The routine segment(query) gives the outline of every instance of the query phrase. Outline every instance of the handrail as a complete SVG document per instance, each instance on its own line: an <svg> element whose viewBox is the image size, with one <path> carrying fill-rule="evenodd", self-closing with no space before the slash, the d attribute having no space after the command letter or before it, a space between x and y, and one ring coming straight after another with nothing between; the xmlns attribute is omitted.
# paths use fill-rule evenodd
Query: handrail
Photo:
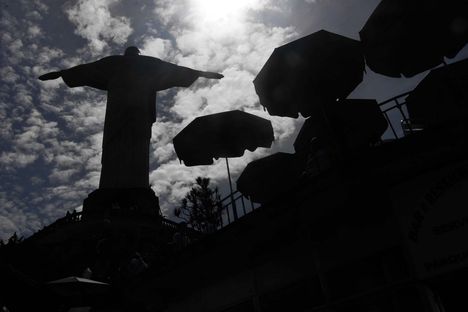
<svg viewBox="0 0 468 312"><path fill-rule="evenodd" d="M78 223L82 221L83 212L81 211L79 212L75 211L71 213L67 211L67 213L65 216L58 219L52 223L43 227L43 228L34 233L32 236L28 237L28 239L36 235L40 235L40 234L48 232L51 230L64 226L64 225ZM181 225L178 223L163 217L157 217L163 226L174 229L178 231Z"/></svg>
<svg viewBox="0 0 468 312"><path fill-rule="evenodd" d="M231 195L234 196L237 194L243 195L237 190L235 191L231 194L228 195L219 201L219 202L223 202L229 199L229 200L231 199Z"/></svg>
<svg viewBox="0 0 468 312"><path fill-rule="evenodd" d="M378 103L381 112L388 122L390 134L394 134L392 139L400 139L408 134L407 130L401 126L404 124L410 124L410 120L407 112L405 99L412 91L408 91ZM256 209L255 204L237 190L230 194L229 194L219 201L218 203L222 204L221 215L221 224L219 229L228 225L235 221L231 219L229 212L233 209L231 201L232 196L236 202L240 200L242 203L242 212L244 212L241 216L248 214ZM401 119L397 121L388 114L395 111L401 115ZM247 210L246 209L244 198L251 203L251 208ZM393 105L389 107L383 107L386 105L393 102ZM411 127L409 127L409 133L413 131ZM223 213L227 217L222 218ZM238 213L240 208L236 208ZM386 134L384 132L383 139ZM257 208L260 205L256 204ZM386 131L388 137L388 131Z"/></svg>
<svg viewBox="0 0 468 312"><path fill-rule="evenodd" d="M235 209L239 218L241 218L257 209L260 205L253 202L237 190L217 202L222 206L220 213L220 223L218 229L224 228L226 226L236 221L234 217L234 209ZM251 204L248 206L246 205L246 201ZM227 202L224 204L222 203Z"/></svg>
<svg viewBox="0 0 468 312"><path fill-rule="evenodd" d="M46 233L52 230L63 226L69 224L77 223L82 221L83 211L74 211L71 213L67 211L67 214L50 224L45 226L36 232L31 236L29 238ZM231 194L218 201L222 206L220 213L220 224L218 230L234 222L234 221L231 215L233 215L233 210L231 198ZM244 196L237 190L232 195L233 200L239 203L237 210L239 217L242 217L256 209L259 205L252 202ZM163 226L177 230L182 226L178 223L163 217L159 218ZM250 202L250 207L246 207L246 201Z"/></svg>
<svg viewBox="0 0 468 312"><path fill-rule="evenodd" d="M413 91L408 91L403 93L386 100L380 103L379 102L379 106L381 106L393 101L395 101L395 100L403 97L408 95Z"/></svg>
<svg viewBox="0 0 468 312"><path fill-rule="evenodd" d="M412 126L403 128L403 125L411 125L410 119L407 111L406 102L406 98L412 91L408 91L403 93L386 100L378 104L381 112L387 121L389 128L383 135L381 139L385 139L385 137L396 140L401 138L405 136L409 133L413 132ZM395 113L395 112L401 116L401 119L395 122L394 118L391 118L390 113ZM383 107L386 105L393 102L393 105L389 107ZM391 131L389 136L388 131Z"/></svg>

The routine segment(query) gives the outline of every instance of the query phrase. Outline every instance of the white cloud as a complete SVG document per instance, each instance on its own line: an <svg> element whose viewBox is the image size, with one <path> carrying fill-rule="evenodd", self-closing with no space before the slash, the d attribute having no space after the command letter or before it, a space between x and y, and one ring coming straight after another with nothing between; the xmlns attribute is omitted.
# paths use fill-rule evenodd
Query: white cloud
<svg viewBox="0 0 468 312"><path fill-rule="evenodd" d="M112 16L109 8L119 0L80 0L74 5L65 10L69 19L76 27L76 33L89 41L92 51L96 54L101 52L112 42L122 45L126 42L129 36L133 31L128 18L121 16Z"/></svg>
<svg viewBox="0 0 468 312"><path fill-rule="evenodd" d="M0 128L0 180L0 238L6 238L16 231L21 235L28 235L57 218L63 216L66 209L79 206L86 195L98 185L100 164L100 153L104 112L103 94L78 90L68 91L60 79L41 83L36 77L46 72L57 69L64 64L71 66L82 63L83 54L73 55L65 57L64 52L57 46L45 44L55 41L61 45L60 32L56 29L46 29L47 23L42 23L42 15L49 14L47 19L53 19L60 8L53 8L53 12L39 1L21 1L16 9L24 12L12 14L2 8L0 43L6 49L0 49L1 64L0 73L3 82L0 86L0 117L2 121ZM118 28L114 29L125 35L125 29ZM107 40L107 42L115 42L115 38ZM56 188L63 186L60 191Z"/></svg>
<svg viewBox="0 0 468 312"><path fill-rule="evenodd" d="M33 2L33 6L40 12L44 13L48 13L49 12L49 8L46 4L39 0L35 0L31 2Z"/></svg>
<svg viewBox="0 0 468 312"><path fill-rule="evenodd" d="M33 25L28 28L28 35L29 33L30 37L34 37L33 38L38 36L42 34L42 32L39 26L35 25Z"/></svg>
<svg viewBox="0 0 468 312"><path fill-rule="evenodd" d="M76 174L78 170L74 169L61 170L59 169L54 169L48 178L49 178L52 183L65 185L70 184L71 184L71 177L75 174Z"/></svg>
<svg viewBox="0 0 468 312"><path fill-rule="evenodd" d="M253 20L252 15L274 6L268 1L204 1L187 0L185 1L156 1L156 18L164 23L174 40L172 44L154 37L146 37L144 41L145 51L154 56L167 55L166 59L178 64L201 70L220 71L226 76L221 81L208 81L200 78L191 88L177 90L173 99L174 104L169 111L181 121L176 123L171 121L157 122L153 127L153 143L154 157L160 166L150 173L150 180L160 200L163 212L171 217L173 208L179 204L197 176L208 176L226 192L227 176L224 160L219 160L210 166L185 167L176 159L172 144L172 138L185 126L196 117L228 110L241 109L265 118L272 120L277 140L272 149L258 149L253 153L247 151L243 157L229 160L234 181L249 161L279 150L291 150L293 136L300 121L288 118L270 117L259 105L252 81L274 49L297 35L291 27L271 27Z"/></svg>
<svg viewBox="0 0 468 312"><path fill-rule="evenodd" d="M19 50L23 47L23 42L20 38L13 40L8 47L11 53L23 53Z"/></svg>
<svg viewBox="0 0 468 312"><path fill-rule="evenodd" d="M18 232L19 230L18 228L12 220L4 216L0 216L0 240L2 240L6 242L8 238L12 236L14 232Z"/></svg>
<svg viewBox="0 0 468 312"><path fill-rule="evenodd" d="M174 52L173 47L171 41L155 37L148 37L144 39L143 45L140 49L142 55L149 55L163 59L167 60L172 58L171 56Z"/></svg>
<svg viewBox="0 0 468 312"><path fill-rule="evenodd" d="M14 151L16 152L2 152L0 155L0 163L4 169L11 170L15 168L21 168L26 166L34 162L38 157L37 155L33 154L28 154L20 152Z"/></svg>
<svg viewBox="0 0 468 312"><path fill-rule="evenodd" d="M57 48L45 47L41 47L37 56L35 60L36 60L36 64L41 65L47 64L51 62L53 60L60 58L64 55L63 51ZM35 74L45 73L44 69L40 71L42 72L35 72Z"/></svg>
<svg viewBox="0 0 468 312"><path fill-rule="evenodd" d="M0 68L0 76L2 77L2 81L6 83L13 83L17 81L20 77L11 66L7 66Z"/></svg>

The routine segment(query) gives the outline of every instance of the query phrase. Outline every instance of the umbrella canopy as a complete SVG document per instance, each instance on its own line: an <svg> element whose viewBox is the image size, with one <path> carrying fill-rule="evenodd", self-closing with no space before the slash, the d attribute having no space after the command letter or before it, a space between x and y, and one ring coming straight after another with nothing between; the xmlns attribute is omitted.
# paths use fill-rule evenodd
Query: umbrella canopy
<svg viewBox="0 0 468 312"><path fill-rule="evenodd" d="M376 8L360 32L360 36L363 46L367 65L375 72L394 77L404 76L409 77L434 67L443 62L444 57L452 58L461 50L468 41L468 1L461 0L382 0Z"/></svg>
<svg viewBox="0 0 468 312"><path fill-rule="evenodd" d="M282 193L284 193L294 187L294 182L298 180L304 169L304 163L297 155L280 152L251 162L247 165L237 181L237 188L243 195L248 196L253 202L263 203L267 202Z"/></svg>
<svg viewBox="0 0 468 312"><path fill-rule="evenodd" d="M101 282L94 280L73 276L72 276L64 278L48 282L48 284L57 284L61 285L66 284L77 284L96 285L110 285L107 283Z"/></svg>
<svg viewBox="0 0 468 312"><path fill-rule="evenodd" d="M176 136L173 140L175 150L179 159L183 161L186 166L205 165L213 164L213 158L220 158L239 157L243 155L246 149L253 152L257 147L270 147L274 139L273 129L270 121L260 117L244 112L238 110L234 110L200 117L196 118L179 133Z"/></svg>
<svg viewBox="0 0 468 312"><path fill-rule="evenodd" d="M109 284L89 279L79 277L72 276L48 282L47 284L52 287L55 292L64 296L80 296L95 295L105 293L108 289Z"/></svg>
<svg viewBox="0 0 468 312"><path fill-rule="evenodd" d="M329 103L347 97L362 80L365 66L360 42L337 34L321 30L275 49L253 82L261 103L271 115L291 117L296 118L299 112L304 116L309 116Z"/></svg>
<svg viewBox="0 0 468 312"><path fill-rule="evenodd" d="M381 137L388 127L388 123L382 113L376 100L370 99L345 99L345 100L334 102L333 104L326 107L327 115L327 120L320 114L309 117L304 123L294 143L295 152L309 152L313 141L316 147L322 146L328 141L334 138L339 140L349 147L365 146L377 141Z"/></svg>
<svg viewBox="0 0 468 312"><path fill-rule="evenodd" d="M443 123L466 115L468 111L468 59L466 59L455 63L432 70L418 85L410 94L406 99L407 107L410 118L413 122L422 124L428 126Z"/></svg>

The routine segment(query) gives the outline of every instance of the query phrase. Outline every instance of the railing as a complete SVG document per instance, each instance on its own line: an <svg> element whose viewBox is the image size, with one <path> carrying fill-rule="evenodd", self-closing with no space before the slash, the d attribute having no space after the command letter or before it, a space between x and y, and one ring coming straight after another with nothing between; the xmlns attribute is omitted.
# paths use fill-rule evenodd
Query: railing
<svg viewBox="0 0 468 312"><path fill-rule="evenodd" d="M218 230L230 224L240 218L250 213L259 207L260 205L251 201L240 193L239 191L235 191L231 197L231 194L220 200L220 204L222 205L220 216L220 225L218 226ZM37 231L33 236L37 237L39 235L49 233L66 225L80 222L84 213L75 211L71 213L67 212L65 216L59 219ZM177 223L163 217L159 219L164 227L169 228L175 231L180 231L181 224Z"/></svg>
<svg viewBox="0 0 468 312"><path fill-rule="evenodd" d="M45 226L37 231L27 238L27 239L36 238L44 234L49 233L64 226L68 224L80 222L82 217L82 212L73 211L71 214L68 210L66 214L64 217L58 219L52 223L48 225Z"/></svg>
<svg viewBox="0 0 468 312"><path fill-rule="evenodd" d="M239 191L235 191L234 193L230 194L224 198L220 200L221 207L220 224L218 230L230 224L240 218L252 212L260 206L259 204L253 202L239 192Z"/></svg>
<svg viewBox="0 0 468 312"><path fill-rule="evenodd" d="M162 225L168 228L175 229L173 230L178 230L180 226L179 223L172 221L163 217L162 216L161 221Z"/></svg>
<svg viewBox="0 0 468 312"><path fill-rule="evenodd" d="M406 97L412 92L406 92L379 103L380 108L382 113L386 119L388 123L389 127L382 137L383 140L388 139L398 139L403 137L410 133L419 129L414 128L411 124L408 113L406 105Z"/></svg>
<svg viewBox="0 0 468 312"><path fill-rule="evenodd" d="M394 140L402 138L411 133L422 130L420 126L412 123L409 117L406 102L406 97L412 92L409 91L386 100L378 104L382 113L387 121L389 126L387 130L382 136L382 140ZM247 214L258 208L261 205L251 202L248 198L243 196L239 191L235 191L234 193L227 196L220 201L222 206L221 217L221 224L219 228L222 228L238 219L238 216L242 217Z"/></svg>
<svg viewBox="0 0 468 312"><path fill-rule="evenodd" d="M44 234L63 227L69 224L73 224L78 223L82 221L83 212L81 211L79 212L75 211L71 213L67 212L67 214L63 217L58 219L52 223L43 227L43 228L34 233L31 237L33 236L37 237L39 235ZM180 224L178 223L162 217L155 216L162 225L164 227L170 229L174 231L180 231Z"/></svg>
<svg viewBox="0 0 468 312"><path fill-rule="evenodd" d="M408 134L423 129L416 125L412 124L406 106L406 97L412 92L406 92L381 102L379 105L381 111L387 121L389 126L387 130L382 136L382 140L393 140L402 138ZM224 197L220 202L222 206L221 213L221 221L218 230L230 224L238 219L238 218L248 214L258 208L260 205L251 201L246 197L242 195L239 191L235 191L235 192Z"/></svg>

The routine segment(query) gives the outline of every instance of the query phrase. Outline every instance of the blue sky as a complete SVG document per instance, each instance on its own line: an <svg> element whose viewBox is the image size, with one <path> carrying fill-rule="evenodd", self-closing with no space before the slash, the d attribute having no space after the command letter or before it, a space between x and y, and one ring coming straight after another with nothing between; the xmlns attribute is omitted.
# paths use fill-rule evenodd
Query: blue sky
<svg viewBox="0 0 468 312"><path fill-rule="evenodd" d="M222 72L226 77L219 81L198 81L188 89L176 89L158 94L158 122L154 124L150 160L150 183L160 199L163 212L169 217L197 176L208 176L226 195L227 185L225 164L221 160L211 166L185 167L177 161L171 139L195 117L233 109L241 109L272 120L276 139L272 149L261 149L230 161L234 181L249 161L279 151L292 152L292 143L303 120L268 116L259 105L252 81L275 47L313 32L324 29L357 39L359 31L379 1L375 0L147 0L73 0L67 1L37 0L6 0L1 3L0 98L0 238L7 238L15 231L26 236L64 215L67 210L80 209L83 199L98 186L102 136L106 96L104 92L85 88L68 89L61 80L42 82L36 79L40 74L95 60L108 55L121 54L127 45L137 45L144 54L196 69ZM368 70L363 82L350 97L355 98L375 98L380 101L410 89L426 74L421 74L411 79L394 79L375 74ZM465 48L458 57L468 55Z"/></svg>

